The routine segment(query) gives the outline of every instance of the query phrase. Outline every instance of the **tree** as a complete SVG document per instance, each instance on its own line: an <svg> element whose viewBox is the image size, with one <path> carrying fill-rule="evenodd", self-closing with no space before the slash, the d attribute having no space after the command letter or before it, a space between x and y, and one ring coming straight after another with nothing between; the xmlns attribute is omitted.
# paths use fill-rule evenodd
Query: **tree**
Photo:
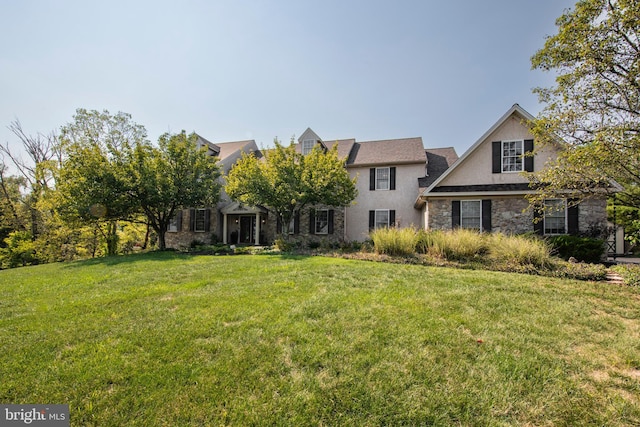
<svg viewBox="0 0 640 427"><path fill-rule="evenodd" d="M283 235L287 237L289 225L294 216L306 206L320 204L332 206L347 206L355 199L357 192L355 185L356 178L351 179L345 167L345 160L338 159L337 144L327 151L317 145L307 156L297 152L293 140L289 146L285 148L276 138L275 148L265 151L263 159L259 159L254 153L244 154L228 174L225 190L231 198L248 205L264 207L274 213L282 225Z"/></svg>
<svg viewBox="0 0 640 427"><path fill-rule="evenodd" d="M558 194L579 200L596 195L600 197L613 189L612 178L626 189L617 196L623 204L636 209L640 207L640 87L640 3L635 0L580 0L573 10L566 11L556 22L558 34L547 38L544 46L532 58L533 68L557 72L556 85L551 88L539 88L535 90L546 107L532 125L532 131L540 142L553 143L564 141L558 158L540 173L533 175L533 181L540 190L533 200L537 201Z"/></svg>
<svg viewBox="0 0 640 427"><path fill-rule="evenodd" d="M171 220L179 209L194 206L211 206L218 202L220 191L220 171L215 158L208 155L205 149L197 149L196 143L198 138L194 132L189 135L183 132L173 135L167 133L159 137L159 148L142 145L136 146L133 160L128 169L130 179L128 183L129 195L138 205L147 217L151 226L158 235L159 250L166 249L165 235Z"/></svg>
<svg viewBox="0 0 640 427"><path fill-rule="evenodd" d="M58 187L60 194L59 208L66 220L80 224L93 224L105 237L108 255L116 255L118 246L118 220L132 220L139 211L139 206L129 193L131 163L134 151L139 147L149 147L144 127L133 122L130 115L122 112L112 115L106 110L101 112L78 109L73 121L62 128L61 136L62 166L59 174Z"/></svg>

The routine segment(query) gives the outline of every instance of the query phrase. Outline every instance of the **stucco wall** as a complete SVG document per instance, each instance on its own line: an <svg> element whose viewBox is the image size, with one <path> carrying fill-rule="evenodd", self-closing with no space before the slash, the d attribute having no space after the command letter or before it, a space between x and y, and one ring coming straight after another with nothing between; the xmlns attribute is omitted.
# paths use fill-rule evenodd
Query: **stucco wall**
<svg viewBox="0 0 640 427"><path fill-rule="evenodd" d="M382 190L370 191L369 186L369 175L370 167L349 167L349 173L352 178L357 177L356 185L358 193L355 203L347 208L346 217L347 241L362 241L368 238L369 230L369 210L387 209L396 211L396 222L399 227L405 227L412 226L419 227L422 223L421 211L413 207L419 193L418 178L425 175L425 164L421 164L401 165L377 165L377 167L396 167L396 190Z"/></svg>
<svg viewBox="0 0 640 427"><path fill-rule="evenodd" d="M441 186L458 185L475 185L498 184L527 183L528 179L519 172L505 173L492 173L492 141L534 139L520 117L515 115L507 120L486 138L481 143L471 154L467 157L441 182ZM534 158L534 172L542 170L547 162L555 155L555 149L549 146L537 147L534 140L534 150L536 154Z"/></svg>

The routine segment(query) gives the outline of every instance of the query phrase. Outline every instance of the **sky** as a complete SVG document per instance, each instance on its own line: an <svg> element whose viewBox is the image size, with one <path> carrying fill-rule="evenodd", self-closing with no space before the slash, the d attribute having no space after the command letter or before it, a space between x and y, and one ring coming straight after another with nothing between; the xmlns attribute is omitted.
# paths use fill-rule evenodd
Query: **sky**
<svg viewBox="0 0 640 427"><path fill-rule="evenodd" d="M275 137L286 143L310 127L325 141L354 137L357 141L421 137L426 148L454 147L460 156L516 102L534 116L543 109L532 88L553 86L555 75L531 69L530 57L544 45L545 37L556 33L555 20L575 2L567 0L321 0L180 0L73 1L69 0L0 0L0 142L19 151L20 141L6 128L18 118L27 134L47 134L72 121L76 108L129 112L133 121L145 127L152 142L165 132L194 131L213 143L254 139L261 148L271 146Z"/></svg>

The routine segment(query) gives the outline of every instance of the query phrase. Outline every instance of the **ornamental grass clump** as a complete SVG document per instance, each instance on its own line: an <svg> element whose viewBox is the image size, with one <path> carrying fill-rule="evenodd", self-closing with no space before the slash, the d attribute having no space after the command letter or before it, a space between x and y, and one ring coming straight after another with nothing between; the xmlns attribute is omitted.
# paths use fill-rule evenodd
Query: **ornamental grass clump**
<svg viewBox="0 0 640 427"><path fill-rule="evenodd" d="M404 256L413 255L415 252L417 232L412 228L381 228L375 230L370 233L370 237L373 242L375 253L382 254L393 256Z"/></svg>
<svg viewBox="0 0 640 427"><path fill-rule="evenodd" d="M551 247L546 241L534 237L513 235L509 236L500 233L496 233L487 236L489 243L489 253L488 255L491 260L500 264L509 264L525 266L531 266L542 269L552 266Z"/></svg>
<svg viewBox="0 0 640 427"><path fill-rule="evenodd" d="M446 259L459 261L476 259L485 255L489 249L485 235L473 230L463 229L457 229L452 231L438 232L433 232L429 240L431 240L431 245L427 251L430 255Z"/></svg>

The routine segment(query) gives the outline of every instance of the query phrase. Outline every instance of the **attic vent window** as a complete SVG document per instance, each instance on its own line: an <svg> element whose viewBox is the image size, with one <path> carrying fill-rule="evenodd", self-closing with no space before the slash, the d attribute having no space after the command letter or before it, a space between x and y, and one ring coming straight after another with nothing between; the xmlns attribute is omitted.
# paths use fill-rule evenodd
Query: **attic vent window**
<svg viewBox="0 0 640 427"><path fill-rule="evenodd" d="M315 140L309 139L305 139L307 140L303 140L302 147L302 154L305 155L309 154L312 150L316 142Z"/></svg>

